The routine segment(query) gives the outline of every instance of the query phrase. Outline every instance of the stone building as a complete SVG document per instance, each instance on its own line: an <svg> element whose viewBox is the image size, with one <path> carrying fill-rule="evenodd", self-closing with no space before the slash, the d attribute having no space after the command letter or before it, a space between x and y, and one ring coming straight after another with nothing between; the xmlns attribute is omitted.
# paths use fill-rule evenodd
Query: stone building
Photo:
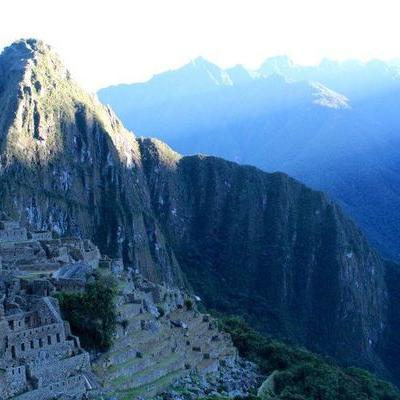
<svg viewBox="0 0 400 400"><path fill-rule="evenodd" d="M38 273L38 272L49 275L57 270L64 265L79 262L83 262L89 265L94 269L98 267L100 257L100 253L98 249L90 240L75 238L53 238L51 231L32 231L20 226L19 222L9 220L3 213L0 217L0 252L1 268L7 270L19 271L26 274Z"/></svg>
<svg viewBox="0 0 400 400"><path fill-rule="evenodd" d="M1 273L0 278L0 399L14 398L20 400L44 400L60 396L74 394L79 397L85 393L91 388L90 377L90 362L88 353L82 350L78 338L72 335L68 323L62 320L57 302L54 298L40 295L47 294L51 288L50 284L38 281L28 284L8 273Z"/></svg>
<svg viewBox="0 0 400 400"><path fill-rule="evenodd" d="M30 233L29 231L28 237L32 240L52 240L52 233L49 231L31 231Z"/></svg>
<svg viewBox="0 0 400 400"><path fill-rule="evenodd" d="M3 220L0 221L0 242L5 242L24 241L28 240L28 237L26 228L21 227L19 223L14 221L5 220L3 216Z"/></svg>
<svg viewBox="0 0 400 400"><path fill-rule="evenodd" d="M62 267L58 270L52 274L52 282L57 289L57 290L65 292L79 292L85 289L86 284L87 280L94 271L95 269L89 264L82 261L68 264Z"/></svg>

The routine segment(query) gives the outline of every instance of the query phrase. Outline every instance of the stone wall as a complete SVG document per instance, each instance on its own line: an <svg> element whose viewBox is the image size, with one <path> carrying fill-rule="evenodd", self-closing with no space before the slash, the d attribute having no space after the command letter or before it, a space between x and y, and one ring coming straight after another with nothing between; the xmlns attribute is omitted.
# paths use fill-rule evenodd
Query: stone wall
<svg viewBox="0 0 400 400"><path fill-rule="evenodd" d="M53 358L59 354L64 354L73 346L69 345L65 346L64 324L62 322L31 329L17 333L9 333L8 338L8 346L5 353L5 357L10 360L19 358L32 359L36 357L45 358Z"/></svg>
<svg viewBox="0 0 400 400"><path fill-rule="evenodd" d="M33 231L29 233L29 235L31 240L51 240L52 238L52 233L49 231Z"/></svg>
<svg viewBox="0 0 400 400"><path fill-rule="evenodd" d="M28 240L27 234L27 230L24 228L13 228L15 229L0 230L0 241L5 242L25 241Z"/></svg>
<svg viewBox="0 0 400 400"><path fill-rule="evenodd" d="M25 390L27 385L26 374L26 370L25 366L17 366L15 367L11 366L6 368L2 371L0 371L0 399L10 397L20 393Z"/></svg>
<svg viewBox="0 0 400 400"><path fill-rule="evenodd" d="M84 290L86 285L86 282L81 280L82 279L69 279L59 278L61 279L53 280L54 284L58 291L67 292L67 293L80 292Z"/></svg>
<svg viewBox="0 0 400 400"><path fill-rule="evenodd" d="M79 374L79 375L68 377L47 387L42 388L27 392L14 398L14 400L50 400L56 398L73 398L73 396L81 395L85 393L89 386L88 381L83 374Z"/></svg>
<svg viewBox="0 0 400 400"><path fill-rule="evenodd" d="M37 360L28 364L28 372L30 376L40 377L37 388L49 386L54 382L61 381L66 377L72 374L78 374L82 372L90 370L90 364L89 353L83 352L75 356L58 360L47 360L47 362L42 360Z"/></svg>
<svg viewBox="0 0 400 400"><path fill-rule="evenodd" d="M28 238L27 230L25 228L21 228L19 222L15 221L8 221L4 220L0 222L0 242L17 242L29 239Z"/></svg>
<svg viewBox="0 0 400 400"><path fill-rule="evenodd" d="M0 230L8 230L19 229L20 227L20 223L16 221L6 221L2 220L4 221L0 221Z"/></svg>
<svg viewBox="0 0 400 400"><path fill-rule="evenodd" d="M48 279L35 279L31 284L31 288L32 294L37 296L46 297L50 295L55 291L55 287L52 284Z"/></svg>
<svg viewBox="0 0 400 400"><path fill-rule="evenodd" d="M50 273L57 270L60 266L71 263L84 262L88 264L93 268L97 268L100 257L100 253L98 249L90 240L75 238L70 238L52 239L52 231L29 231L24 227L20 227L19 223L15 221L0 221L0 255L4 269L26 271L32 273L40 271Z"/></svg>
<svg viewBox="0 0 400 400"><path fill-rule="evenodd" d="M79 399L87 390L90 385L84 374L90 372L90 365L89 354L82 350L78 338L72 335L68 323L62 320L57 300L48 296L40 297L52 284L46 280L29 280L18 278L11 272L3 272L0 276L0 337L0 400L9 399L14 396L19 399L49 400L58 395L62 397L77 395Z"/></svg>
<svg viewBox="0 0 400 400"><path fill-rule="evenodd" d="M37 311L29 311L25 313L18 313L9 315L5 318L8 324L8 329L10 333L21 332L26 330L31 329L39 325L39 316Z"/></svg>

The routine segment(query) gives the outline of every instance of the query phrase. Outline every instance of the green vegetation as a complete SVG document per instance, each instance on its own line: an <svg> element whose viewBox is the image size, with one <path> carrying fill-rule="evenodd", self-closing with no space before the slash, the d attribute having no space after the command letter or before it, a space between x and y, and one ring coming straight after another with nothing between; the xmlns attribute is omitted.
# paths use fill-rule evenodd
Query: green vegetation
<svg viewBox="0 0 400 400"><path fill-rule="evenodd" d="M123 319L120 323L120 324L125 331L127 329L129 325L129 321L127 319Z"/></svg>
<svg viewBox="0 0 400 400"><path fill-rule="evenodd" d="M198 399L201 400L232 400L232 397L217 397L209 396L207 397ZM238 396L233 398L233 400L260 400L260 397L250 395L246 397L240 397Z"/></svg>
<svg viewBox="0 0 400 400"><path fill-rule="evenodd" d="M83 346L88 349L93 349L103 351L109 349L112 343L117 323L117 317L115 301L117 292L115 281L110 277L103 277L97 276L95 282L87 285L86 290L82 293L61 293L57 296L59 300L63 316L70 324L72 332L79 337Z"/></svg>
<svg viewBox="0 0 400 400"><path fill-rule="evenodd" d="M159 314L159 318L161 318L165 315L165 311L163 307L160 305L158 305L157 308Z"/></svg>
<svg viewBox="0 0 400 400"><path fill-rule="evenodd" d="M184 304L187 310L190 311L193 309L193 304L192 300L188 299L187 298L184 302Z"/></svg>
<svg viewBox="0 0 400 400"><path fill-rule="evenodd" d="M266 375L274 373L269 389L269 395L264 399L290 400L400 400L400 392L392 385L377 378L373 375L364 370L353 368L342 368L331 361L301 348L290 346L276 340L263 336L250 327L239 317L225 317L220 320L221 328L230 334L241 355L257 363Z"/></svg>

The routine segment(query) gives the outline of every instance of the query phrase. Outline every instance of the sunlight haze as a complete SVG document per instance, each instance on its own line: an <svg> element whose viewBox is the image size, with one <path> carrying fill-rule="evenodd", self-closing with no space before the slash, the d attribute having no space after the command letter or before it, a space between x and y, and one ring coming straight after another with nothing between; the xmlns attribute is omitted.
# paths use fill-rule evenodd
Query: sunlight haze
<svg viewBox="0 0 400 400"><path fill-rule="evenodd" d="M88 89L94 90L107 85L123 82L133 82L146 80L156 73L181 66L199 55L225 68L240 63L254 69L267 57L285 54L293 58L296 63L306 64L315 63L326 57L340 60L350 58L368 59L373 58L390 59L400 57L400 28L398 23L399 7L398 2L389 0L377 1L325 1L309 0L301 2L289 1L260 1L256 0L238 1L192 1L188 0L158 1L124 1L120 0L89 2L73 0L67 2L43 0L34 1L8 2L2 5L2 22L0 28L0 49L21 37L40 38L54 47L71 70L76 79Z"/></svg>

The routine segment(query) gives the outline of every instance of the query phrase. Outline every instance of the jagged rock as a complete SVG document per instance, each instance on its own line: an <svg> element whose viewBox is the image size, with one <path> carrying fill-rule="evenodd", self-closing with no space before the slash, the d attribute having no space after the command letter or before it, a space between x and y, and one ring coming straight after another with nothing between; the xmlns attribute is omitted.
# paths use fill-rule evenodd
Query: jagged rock
<svg viewBox="0 0 400 400"><path fill-rule="evenodd" d="M187 329L188 328L187 324L182 321L178 320L174 321L176 320L170 320L172 326L184 329Z"/></svg>
<svg viewBox="0 0 400 400"><path fill-rule="evenodd" d="M209 396L213 396L217 397L226 396L230 398L241 397L246 397L259 385L262 378L257 368L254 364L247 362L240 367L241 360L238 361L229 366L221 367L215 372L211 374L199 375L194 372L186 376L179 379L173 384L169 390L161 394L159 398L163 400L172 398L179 399L192 400ZM179 394L176 389L184 386L184 394Z"/></svg>

